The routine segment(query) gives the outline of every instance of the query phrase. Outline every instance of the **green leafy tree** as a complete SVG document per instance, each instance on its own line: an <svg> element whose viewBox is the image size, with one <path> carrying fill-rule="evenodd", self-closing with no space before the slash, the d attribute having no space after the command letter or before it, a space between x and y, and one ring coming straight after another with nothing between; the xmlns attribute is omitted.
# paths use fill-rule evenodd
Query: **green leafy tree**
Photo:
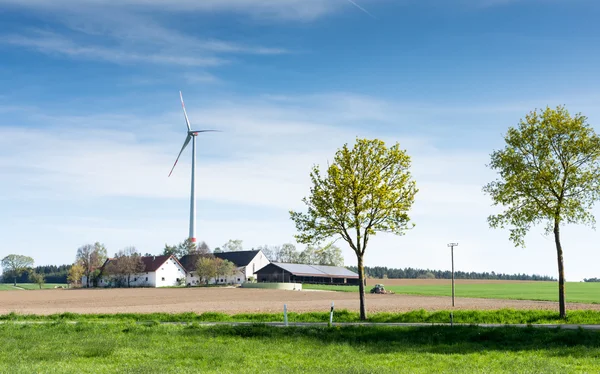
<svg viewBox="0 0 600 374"><path fill-rule="evenodd" d="M225 260L218 258L217 258L212 259L216 262L217 276L218 277L222 277L226 279L228 277L236 273L236 268L235 264L227 260Z"/></svg>
<svg viewBox="0 0 600 374"><path fill-rule="evenodd" d="M344 266L344 260L341 249L333 244L334 243L330 243L316 250L316 261L318 265L340 266Z"/></svg>
<svg viewBox="0 0 600 374"><path fill-rule="evenodd" d="M196 272L200 280L204 280L205 284L209 284L210 280L216 278L218 275L218 269L217 264L213 256L200 256L197 261L196 266Z"/></svg>
<svg viewBox="0 0 600 374"><path fill-rule="evenodd" d="M299 255L298 260L299 263L304 264L317 264L318 262L318 257L317 250L319 249L312 245L308 245Z"/></svg>
<svg viewBox="0 0 600 374"><path fill-rule="evenodd" d="M2 259L1 263L4 273L12 277L14 282L13 282L15 287L17 284L17 278L26 271L26 270L34 265L34 261L31 257L20 255L14 254L10 254Z"/></svg>
<svg viewBox="0 0 600 374"><path fill-rule="evenodd" d="M95 279L99 273L99 269L104 263L107 258L107 252L106 247L97 241L94 245L88 244L81 246L77 251L76 258L76 262L84 268L84 274L86 277L86 286L90 287L90 280Z"/></svg>
<svg viewBox="0 0 600 374"><path fill-rule="evenodd" d="M324 176L318 166L314 166L311 175L312 186L310 196L303 199L308 208L308 213L290 211L291 219L295 222L298 233L296 238L299 242L308 244L317 243L332 237L340 237L347 242L356 255L358 264L360 299L360 319L366 319L364 257L369 238L377 232L385 232L402 235L411 227L408 212L412 206L417 189L409 171L410 165L410 158L398 143L389 148L380 140L358 139L351 150L347 144L337 152L332 163Z"/></svg>
<svg viewBox="0 0 600 374"><path fill-rule="evenodd" d="M175 246L171 246L166 243L163 251L163 255L173 255L178 258L180 258L186 255L195 254L206 254L210 253L210 249L204 241L198 245L190 239L188 238L182 242Z"/></svg>
<svg viewBox="0 0 600 374"><path fill-rule="evenodd" d="M242 240L236 239L238 240L230 240L226 243L222 245L221 249L223 252L242 251L243 251L243 249Z"/></svg>
<svg viewBox="0 0 600 374"><path fill-rule="evenodd" d="M484 191L491 196L495 205L501 206L505 209L502 213L490 216L488 222L492 228L501 228L510 227L510 239L518 246L524 246L526 233L535 225L544 224L547 234L553 233L556 248L558 267L559 309L561 318L566 318L564 261L560 235L560 227L567 223L592 225L596 222L590 210L600 196L600 139L591 126L586 123L587 118L579 114L572 117L564 107L560 106L555 109L547 108L543 111L532 111L519 124L516 128L510 127L505 137L506 147L492 153L490 167L499 173L499 178L484 187Z"/></svg>
<svg viewBox="0 0 600 374"><path fill-rule="evenodd" d="M185 255L198 253L197 252L197 248L198 250L196 243L191 240L192 239L186 238L183 242L178 244L176 257L179 258Z"/></svg>
<svg viewBox="0 0 600 374"><path fill-rule="evenodd" d="M40 290L42 287L45 283L45 277L43 274L35 272L36 271L31 271L29 274L29 280L30 282L38 285Z"/></svg>
<svg viewBox="0 0 600 374"><path fill-rule="evenodd" d="M171 246L167 244L165 244L165 246L163 250L163 255L175 255L176 257L180 257L178 251L178 246Z"/></svg>
<svg viewBox="0 0 600 374"><path fill-rule="evenodd" d="M71 266L69 270L67 279L70 284L72 284L76 285L80 284L82 278L84 274L84 267L79 264L75 264Z"/></svg>
<svg viewBox="0 0 600 374"><path fill-rule="evenodd" d="M300 254L296 249L296 247L292 244L287 243L282 245L279 251L279 257L278 262L287 263L297 263L299 259Z"/></svg>

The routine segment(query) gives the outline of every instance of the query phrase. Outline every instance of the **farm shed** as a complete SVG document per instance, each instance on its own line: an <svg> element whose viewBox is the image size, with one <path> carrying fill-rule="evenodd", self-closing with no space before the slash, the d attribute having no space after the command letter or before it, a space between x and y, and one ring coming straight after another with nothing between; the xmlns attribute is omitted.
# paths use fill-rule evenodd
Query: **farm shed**
<svg viewBox="0 0 600 374"><path fill-rule="evenodd" d="M250 277L254 277L254 272L269 264L269 261L263 253L259 250L254 250L250 251L237 251L213 253L215 257L232 262L236 267L236 273L226 278L213 279L208 283L229 284L238 284L247 282ZM196 264L200 256L204 256L199 254L184 255L180 260L187 272L186 285L196 285L201 282L196 272Z"/></svg>
<svg viewBox="0 0 600 374"><path fill-rule="evenodd" d="M359 275L347 269L342 267L318 265L294 264L288 263L271 263L256 272L258 282L308 283L321 284L338 284L359 285Z"/></svg>

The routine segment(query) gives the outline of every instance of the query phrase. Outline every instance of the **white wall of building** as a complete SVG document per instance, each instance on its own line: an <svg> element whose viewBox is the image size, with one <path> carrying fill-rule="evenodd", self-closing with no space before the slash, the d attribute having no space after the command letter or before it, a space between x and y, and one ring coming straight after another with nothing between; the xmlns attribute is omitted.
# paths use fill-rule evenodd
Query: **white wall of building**
<svg viewBox="0 0 600 374"><path fill-rule="evenodd" d="M246 279L246 280L250 277L256 279L256 275L254 273L260 269L270 264L270 262L262 252L261 250L257 255L248 266L245 267L244 271L244 275Z"/></svg>
<svg viewBox="0 0 600 374"><path fill-rule="evenodd" d="M236 272L232 275L228 277L220 277L216 279L214 278L210 279L209 284L240 284L246 281L245 275L243 271L244 267L236 268ZM186 285L196 286L194 285L204 284L197 275L198 274L194 271L187 273L186 280Z"/></svg>
<svg viewBox="0 0 600 374"><path fill-rule="evenodd" d="M186 279L186 272L184 268L172 257L156 270L155 287L175 286L179 285L178 279Z"/></svg>
<svg viewBox="0 0 600 374"><path fill-rule="evenodd" d="M186 274L185 269L172 257L166 261L154 272L147 272L131 275L130 280L130 287L160 287L175 286L179 285L178 279L185 278ZM107 276L103 276L100 280L98 284L99 287L107 287L114 286L114 280Z"/></svg>

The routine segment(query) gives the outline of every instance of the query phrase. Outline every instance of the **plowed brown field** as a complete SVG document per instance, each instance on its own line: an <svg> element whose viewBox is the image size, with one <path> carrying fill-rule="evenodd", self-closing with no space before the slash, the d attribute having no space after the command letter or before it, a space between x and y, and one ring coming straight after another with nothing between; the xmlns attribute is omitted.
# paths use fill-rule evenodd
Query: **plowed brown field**
<svg viewBox="0 0 600 374"><path fill-rule="evenodd" d="M315 311L328 311L333 300L337 309L359 310L358 294L343 292L294 291L229 288L207 288L157 289L145 288L143 289L86 289L23 291L4 291L0 293L0 314L15 312L25 314L50 314L66 312L81 313L141 313L164 312L168 313L185 312L222 312L231 314L245 312L282 312L284 302L288 306L288 310L296 312ZM401 295L375 295L367 294L367 307L370 312L388 311L395 312L419 309L436 310L451 309L451 301L450 297L432 297ZM527 309L557 309L557 303L513 300L479 299L457 298L455 309L495 309L504 308ZM569 304L568 309L589 309L600 310L600 305L578 304Z"/></svg>
<svg viewBox="0 0 600 374"><path fill-rule="evenodd" d="M372 279L370 278L366 280L368 285L383 284L387 286L405 285L416 286L427 285L431 286L438 285L446 285L451 284L451 279ZM462 279L456 279L454 284L503 284L526 283L540 283L537 281L523 281L501 280L484 280Z"/></svg>

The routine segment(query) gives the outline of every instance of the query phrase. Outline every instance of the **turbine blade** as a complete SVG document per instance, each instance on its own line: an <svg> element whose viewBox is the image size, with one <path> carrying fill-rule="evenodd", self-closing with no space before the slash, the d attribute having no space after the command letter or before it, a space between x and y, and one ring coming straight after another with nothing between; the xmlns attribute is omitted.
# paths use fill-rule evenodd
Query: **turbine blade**
<svg viewBox="0 0 600 374"><path fill-rule="evenodd" d="M180 97L183 110L186 122L187 128L188 126L188 131L191 131L191 127L187 114L185 107L184 101L182 96L182 92L180 90Z"/></svg>
<svg viewBox="0 0 600 374"><path fill-rule="evenodd" d="M196 133L213 132L224 132L220 130L193 130L188 133Z"/></svg>
<svg viewBox="0 0 600 374"><path fill-rule="evenodd" d="M176 160L169 174L169 178L170 177L182 153L185 149L189 143L192 137L191 135L187 135L187 136Z"/></svg>

